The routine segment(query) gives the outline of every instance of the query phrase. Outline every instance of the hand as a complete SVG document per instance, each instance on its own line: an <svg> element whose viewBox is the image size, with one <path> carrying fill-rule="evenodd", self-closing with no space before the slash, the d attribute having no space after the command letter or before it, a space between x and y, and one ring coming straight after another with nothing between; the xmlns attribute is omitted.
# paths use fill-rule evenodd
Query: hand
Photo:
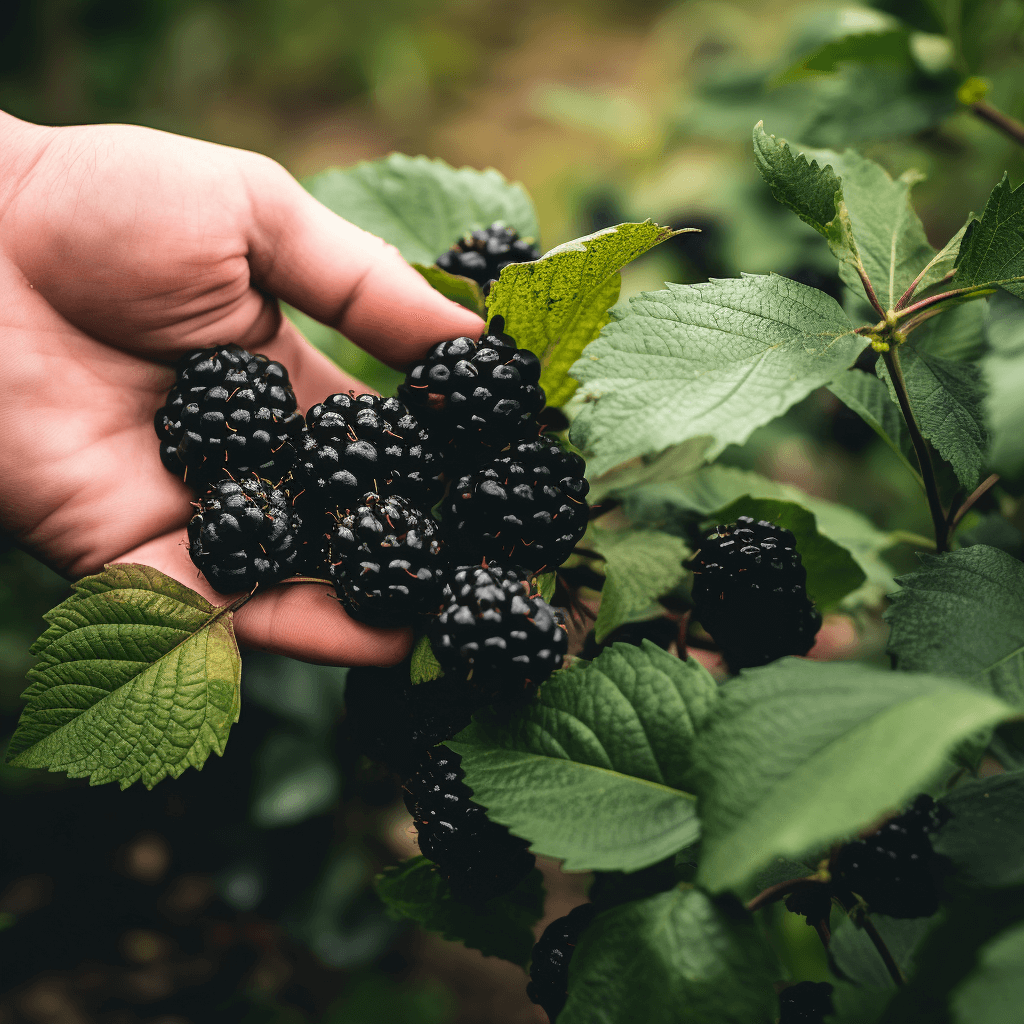
<svg viewBox="0 0 1024 1024"><path fill-rule="evenodd" d="M228 600L210 589L189 560L184 528L191 514L189 489L161 465L152 420L174 379L173 364L187 350L234 342L286 365L302 411L333 392L365 390L306 342L279 310L278 297L334 328L393 366L406 365L442 339L481 333L480 318L438 295L391 247L320 206L281 166L262 156L127 125L43 129L0 114L0 524L24 548L71 579L100 571L105 563L127 561L152 565L219 604ZM235 614L236 635L244 645L318 662L340 664L392 664L408 653L410 631L373 629L348 619L326 586L296 583L257 596Z"/></svg>

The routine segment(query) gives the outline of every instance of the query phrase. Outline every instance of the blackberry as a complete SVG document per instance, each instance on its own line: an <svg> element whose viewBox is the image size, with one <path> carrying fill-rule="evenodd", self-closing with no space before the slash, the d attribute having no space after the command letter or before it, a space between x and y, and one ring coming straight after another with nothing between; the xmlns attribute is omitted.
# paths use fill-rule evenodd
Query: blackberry
<svg viewBox="0 0 1024 1024"><path fill-rule="evenodd" d="M477 905L514 889L533 869L535 861L525 841L511 835L507 828L488 819L483 808L471 799L472 793L465 783L460 757L444 747L435 747L425 752L417 770L405 781L405 803L416 824L421 852L436 864L439 872L448 881L455 899Z"/></svg>
<svg viewBox="0 0 1024 1024"><path fill-rule="evenodd" d="M567 647L567 635L555 610L539 596L531 593L529 584L513 571L494 566L457 567L443 592L444 607L431 626L429 634L433 651L448 677L467 681L486 703L504 702L523 697L561 666Z"/></svg>
<svg viewBox="0 0 1024 1024"><path fill-rule="evenodd" d="M544 405L544 393L539 384L541 366L534 353L517 348L514 339L502 333L504 322L500 317L494 317L490 331L477 341L464 337L439 343L428 354L426 358L411 369L397 393L434 434L447 437L448 460L454 465L473 465L539 428L534 418Z"/></svg>
<svg viewBox="0 0 1024 1024"><path fill-rule="evenodd" d="M532 953L530 969L530 980L526 991L530 1000L544 1009L550 1020L554 1022L564 1007L567 997L569 963L582 934L592 921L597 911L594 903L587 903L576 907L567 915L557 919L548 925L535 945Z"/></svg>
<svg viewBox="0 0 1024 1024"><path fill-rule="evenodd" d="M824 1024L825 1017L834 1012L832 997L833 985L824 982L818 983L806 981L789 986L780 993L779 998L780 1015L779 1024Z"/></svg>
<svg viewBox="0 0 1024 1024"><path fill-rule="evenodd" d="M371 492L365 495L355 508L339 514L330 537L330 576L338 596L346 610L354 619L373 625L400 625L419 615L438 611L441 603L441 576L445 564L437 525L429 513L421 511L405 498L396 495L384 496Z"/></svg>
<svg viewBox="0 0 1024 1024"><path fill-rule="evenodd" d="M471 562L489 559L519 565L532 574L561 565L587 530L589 510L585 499L590 487L584 476L585 463L578 455L565 451L550 437L517 441L484 468L462 476L452 485L442 511L446 540Z"/></svg>
<svg viewBox="0 0 1024 1024"><path fill-rule="evenodd" d="M297 536L302 528L300 519L291 509L285 492L254 475L237 479L225 479L213 484L195 504L197 510L188 526L191 559L217 592L228 594L252 589L256 585L271 585L296 571L299 555Z"/></svg>
<svg viewBox="0 0 1024 1024"><path fill-rule="evenodd" d="M513 263L531 262L540 258L540 250L522 239L514 229L495 222L488 228L475 231L465 236L450 249L437 258L436 265L450 273L472 279L488 292L490 286L504 268Z"/></svg>
<svg viewBox="0 0 1024 1024"><path fill-rule="evenodd" d="M296 485L314 493L321 506L328 509L352 509L367 492L391 490L428 509L439 499L443 490L440 452L435 450L426 431L400 400L369 395L335 394L310 409L299 444L299 452L294 474Z"/></svg>
<svg viewBox="0 0 1024 1024"><path fill-rule="evenodd" d="M694 573L693 598L695 615L720 648L731 670L763 665L786 655L805 655L813 645L822 618L806 594L806 574L791 531L743 516L733 524L713 529L689 564Z"/></svg>
<svg viewBox="0 0 1024 1024"><path fill-rule="evenodd" d="M160 455L165 468L200 488L227 475L235 477L253 472L275 481L281 480L296 458L290 442L298 436L303 424L285 367L260 355L254 355L233 344L216 349L200 349L187 354L179 363L177 380L169 392L166 404L155 413L154 424L160 443Z"/></svg>
<svg viewBox="0 0 1024 1024"><path fill-rule="evenodd" d="M949 818L948 810L934 803L930 796L921 794L905 813L888 821L874 834L843 846L836 855L832 873L836 886L856 894L864 899L870 911L896 918L928 917L938 911L940 898L940 885L946 861L933 851L929 834L937 830Z"/></svg>

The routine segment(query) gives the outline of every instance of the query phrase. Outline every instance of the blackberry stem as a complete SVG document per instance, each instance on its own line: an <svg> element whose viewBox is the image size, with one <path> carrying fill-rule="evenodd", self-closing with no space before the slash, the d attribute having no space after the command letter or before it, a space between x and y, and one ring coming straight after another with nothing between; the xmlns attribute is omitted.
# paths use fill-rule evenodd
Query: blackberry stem
<svg viewBox="0 0 1024 1024"><path fill-rule="evenodd" d="M897 988L902 987L907 983L899 967L874 924L867 915L862 913L860 917L860 923L881 957Z"/></svg>
<svg viewBox="0 0 1024 1024"><path fill-rule="evenodd" d="M818 885L823 884L822 879L817 875L811 875L784 881L768 887L748 902L745 907L749 912L754 912L782 899L799 889L809 885Z"/></svg>

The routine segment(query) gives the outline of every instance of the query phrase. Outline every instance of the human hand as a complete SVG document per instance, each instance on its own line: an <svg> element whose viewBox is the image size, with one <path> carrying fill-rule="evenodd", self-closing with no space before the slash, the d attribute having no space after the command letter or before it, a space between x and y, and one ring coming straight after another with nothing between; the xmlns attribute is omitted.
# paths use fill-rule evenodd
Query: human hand
<svg viewBox="0 0 1024 1024"><path fill-rule="evenodd" d="M39 128L0 113L0 451L0 526L24 548L71 579L100 571L106 562L137 562L153 566L221 605L226 600L209 587L189 560L184 528L191 514L189 489L161 465L152 420L174 379L173 364L186 350L235 343L286 365L302 411L333 392L364 389L306 342L278 308L278 297L331 326L394 367L408 364L441 339L481 333L482 320L439 295L390 246L333 214L306 193L282 167L263 156L131 126ZM375 629L349 620L325 585L295 584L258 595L235 613L235 631L244 645L327 664L392 664L408 653L410 631Z"/></svg>

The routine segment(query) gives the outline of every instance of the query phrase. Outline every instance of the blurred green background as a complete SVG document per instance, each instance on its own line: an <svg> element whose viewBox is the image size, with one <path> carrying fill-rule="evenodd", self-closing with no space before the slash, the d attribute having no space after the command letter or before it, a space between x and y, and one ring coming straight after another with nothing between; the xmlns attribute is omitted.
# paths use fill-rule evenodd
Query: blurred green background
<svg viewBox="0 0 1024 1024"><path fill-rule="evenodd" d="M40 123L132 122L267 153L299 177L398 150L498 170L524 183L537 204L545 248L627 218L702 228L655 250L624 273L623 295L673 282L775 270L844 297L823 240L772 201L752 163L749 140L755 122L808 147L859 148L897 174L917 168L916 200L932 242L940 245L980 206L1004 170L1021 180L1023 151L957 101L957 89L972 75L985 79L989 100L1011 115L1024 115L1024 4L1015 0L892 0L871 6L767 0L631 4L620 0L523 0L512 8L495 0L7 0L0 22L0 108ZM206 1021L541 1022L544 1015L526 1001L519 970L389 921L367 885L376 868L415 851L395 781L352 754L343 737L344 672L250 656L243 677L243 713L224 758L151 792L92 789L56 776L0 768L0 1022L166 1024ZM885 528L929 532L925 504L888 449L833 399L819 392L726 459L859 508ZM30 643L41 630L41 614L65 595L66 583L10 546L0 549L0 747L15 727ZM799 978L821 976L814 935L788 923L777 933L784 960ZM581 898L583 880L559 878L549 867L549 921ZM866 653L877 650L878 624L865 620ZM373 366L354 356L351 368L373 375Z"/></svg>

